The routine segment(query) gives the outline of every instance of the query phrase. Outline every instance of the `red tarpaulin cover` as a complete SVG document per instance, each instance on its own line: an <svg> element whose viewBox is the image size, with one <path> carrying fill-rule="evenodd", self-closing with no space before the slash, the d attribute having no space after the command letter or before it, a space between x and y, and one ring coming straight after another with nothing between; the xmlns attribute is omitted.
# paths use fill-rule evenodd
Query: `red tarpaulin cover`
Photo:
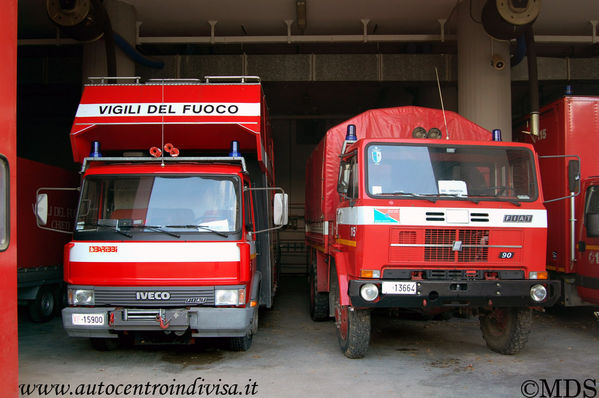
<svg viewBox="0 0 599 398"><path fill-rule="evenodd" d="M444 140L447 136L443 112L442 110L411 106L369 110L328 130L325 136L315 149L308 160L306 172L306 207L305 216L307 222L332 221L335 217L335 213L338 200L337 185L341 152L349 124L355 124L357 138L387 138L412 139L412 132L415 127L423 127L427 131L434 127L441 129ZM445 111L450 140L471 141L492 141L492 133L452 111Z"/></svg>

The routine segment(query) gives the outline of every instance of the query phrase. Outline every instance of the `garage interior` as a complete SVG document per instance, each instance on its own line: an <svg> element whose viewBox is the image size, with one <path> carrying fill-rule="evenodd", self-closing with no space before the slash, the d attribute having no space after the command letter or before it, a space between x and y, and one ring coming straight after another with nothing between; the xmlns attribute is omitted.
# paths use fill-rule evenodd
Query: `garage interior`
<svg viewBox="0 0 599 398"><path fill-rule="evenodd" d="M438 74L445 108L461 113L489 129L501 127L507 137L511 137L511 126L530 111L527 58L519 49L519 40L496 40L482 29L483 0L359 1L285 1L261 0L248 3L232 1L123 1L107 0L102 3L109 16L113 31L125 39L136 58L124 54L122 45L115 48L117 76L139 76L143 82L149 79L196 79L212 75L261 77L269 106L275 145L277 182L290 194L290 224L281 234L282 273L305 273L305 262L303 213L306 158L327 129L368 109L408 105L441 108L437 79ZM69 18L82 7L79 1L48 1L48 10L32 0L19 0L18 63L17 149L20 156L73 169L68 133L82 89L89 76L108 76L104 38L97 21L93 28L75 30L52 22L48 14L59 9ZM566 86L579 95L599 95L599 67L596 32L599 4L589 0L574 0L566 6L558 0L544 0L534 25L536 55L538 59L539 98L541 106L565 94ZM481 43L463 43L472 40L459 33L469 23ZM468 56L467 65L458 63L460 50ZM461 86L458 77L463 75L473 87ZM477 102L486 108L482 112L472 108ZM505 63L498 69L493 57L497 57ZM492 117L502 118L497 126Z"/></svg>
<svg viewBox="0 0 599 398"><path fill-rule="evenodd" d="M260 76L269 108L275 147L276 180L290 195L290 224L280 233L282 273L285 285L273 309L261 314L259 338L251 352L240 354L221 350L219 345L132 349L103 353L93 352L87 342L67 337L59 318L40 325L18 316L19 383L140 382L194 382L199 374L207 382L259 382L260 396L334 396L349 389L355 394L445 396L517 395L525 380L595 381L598 359L588 353L596 352L599 324L588 316L588 308L535 315L536 335L523 356L496 356L484 349L477 323L457 318L450 328L444 322L373 322L373 333L377 341L370 356L358 361L341 361L333 323L316 323L309 320L305 283L304 209L305 165L310 153L328 129L368 109L408 105L441 108L439 85L445 109L459 113L488 129L500 128L509 141L512 127L531 112L528 59L518 39L502 40L491 37L481 25L485 0L166 0L47 0L18 0L17 83L17 156L78 171L72 160L69 133L84 85L90 76L139 76L142 82L151 79L200 79L209 75ZM538 97L541 106L568 93L599 96L599 70L598 43L599 3L595 0L510 0L514 13L535 2L541 10L533 24L538 72ZM74 11L84 3L105 6L114 32L127 43L114 46L115 65L107 61L106 43L98 26L78 32L58 26L48 16L48 5ZM3 369L12 369L17 354L9 351ZM5 383L13 383L17 377L15 369Z"/></svg>

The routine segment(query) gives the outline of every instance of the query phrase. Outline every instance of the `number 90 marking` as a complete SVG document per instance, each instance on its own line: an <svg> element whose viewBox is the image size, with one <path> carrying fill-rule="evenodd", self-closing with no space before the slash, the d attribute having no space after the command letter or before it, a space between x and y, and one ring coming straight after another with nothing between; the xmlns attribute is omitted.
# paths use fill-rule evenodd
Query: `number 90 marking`
<svg viewBox="0 0 599 398"><path fill-rule="evenodd" d="M512 259L514 255L514 252L501 252L500 251L499 258L504 259Z"/></svg>

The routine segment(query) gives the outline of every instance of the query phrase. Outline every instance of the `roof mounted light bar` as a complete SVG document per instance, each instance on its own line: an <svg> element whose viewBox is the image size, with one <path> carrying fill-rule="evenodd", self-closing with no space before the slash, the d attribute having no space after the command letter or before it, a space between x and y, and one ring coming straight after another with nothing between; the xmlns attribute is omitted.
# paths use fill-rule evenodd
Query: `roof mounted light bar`
<svg viewBox="0 0 599 398"><path fill-rule="evenodd" d="M256 76L204 76L206 83L260 83L261 81L260 77Z"/></svg>
<svg viewBox="0 0 599 398"><path fill-rule="evenodd" d="M157 157L88 157L84 158L81 170L82 174L87 168L90 162L117 163L159 163L163 162L167 163L180 162L212 163L241 164L243 173L247 173L247 169L244 157L231 157L228 156L224 157L163 157L165 158Z"/></svg>

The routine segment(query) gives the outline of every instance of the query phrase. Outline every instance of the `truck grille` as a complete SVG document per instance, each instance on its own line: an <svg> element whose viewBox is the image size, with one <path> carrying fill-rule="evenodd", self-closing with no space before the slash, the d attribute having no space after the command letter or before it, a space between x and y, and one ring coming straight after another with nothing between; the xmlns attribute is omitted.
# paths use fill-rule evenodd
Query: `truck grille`
<svg viewBox="0 0 599 398"><path fill-rule="evenodd" d="M389 259L390 263L405 262L421 262L436 263L441 262L457 264L478 263L485 263L489 261L489 248L494 247L494 251L501 250L504 246L489 246L490 234L489 229L479 229L431 228L419 231L410 229L392 228L390 232L390 244ZM509 243L504 247L519 248L511 242L517 243L518 234L513 236L506 232L501 236Z"/></svg>
<svg viewBox="0 0 599 398"><path fill-rule="evenodd" d="M118 306L141 307L169 307L210 306L214 305L214 286L195 287L105 287L101 286L95 288L95 305Z"/></svg>
<svg viewBox="0 0 599 398"><path fill-rule="evenodd" d="M462 229L458 230L450 229L427 229L425 232L425 250L424 257L425 261L434 262L480 262L484 262L488 261L489 230L471 229ZM460 242L459 247L455 246L456 242Z"/></svg>

